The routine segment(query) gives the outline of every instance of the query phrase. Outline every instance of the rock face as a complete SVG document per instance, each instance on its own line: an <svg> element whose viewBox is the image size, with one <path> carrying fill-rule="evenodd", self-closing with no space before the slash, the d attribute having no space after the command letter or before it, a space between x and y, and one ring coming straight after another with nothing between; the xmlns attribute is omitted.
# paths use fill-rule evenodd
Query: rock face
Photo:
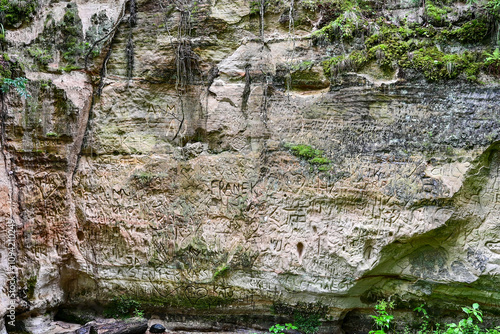
<svg viewBox="0 0 500 334"><path fill-rule="evenodd" d="M356 34L349 40L319 42L310 32L329 23L326 13L298 3L263 6L248 1L98 1L60 2L38 1L34 14L18 24L6 27L2 65L12 78L27 77L29 97L22 99L13 88L2 94L2 153L0 157L0 262L0 285L7 287L9 281L7 237L12 225L16 234L17 311L19 319L55 309L96 303L104 306L119 294L141 302L144 307L180 314L271 314L270 305L320 302L339 325L349 311L370 308L378 298L392 298L408 304L425 302L445 310L478 301L487 312L500 303L500 257L499 188L500 163L498 79L485 70L474 72L475 79L453 72L464 63L440 62L439 75L418 65L419 50L387 69L383 62L391 54L379 46L359 69L332 57L361 48L363 41ZM389 3L380 15L387 18L405 17L419 25L426 16L409 4ZM452 30L458 40L438 47L463 54L467 44L459 31ZM7 310L10 296L0 291L0 310ZM473 50L491 52L488 37Z"/></svg>

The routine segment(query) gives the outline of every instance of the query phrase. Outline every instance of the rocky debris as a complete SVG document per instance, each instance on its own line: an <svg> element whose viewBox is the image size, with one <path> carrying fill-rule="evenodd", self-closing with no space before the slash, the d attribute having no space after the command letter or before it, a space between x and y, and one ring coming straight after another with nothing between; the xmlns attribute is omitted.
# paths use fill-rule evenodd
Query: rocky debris
<svg viewBox="0 0 500 334"><path fill-rule="evenodd" d="M75 331L76 334L93 334L97 333L102 334L144 334L148 328L147 320L142 318L133 318L124 320L110 319L101 319L90 322L86 324L86 325Z"/></svg>

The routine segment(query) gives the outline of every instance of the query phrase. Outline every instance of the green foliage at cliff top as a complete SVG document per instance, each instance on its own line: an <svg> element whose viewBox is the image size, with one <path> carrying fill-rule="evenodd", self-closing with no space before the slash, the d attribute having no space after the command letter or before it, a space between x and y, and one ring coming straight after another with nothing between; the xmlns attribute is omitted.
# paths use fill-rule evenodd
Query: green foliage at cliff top
<svg viewBox="0 0 500 334"><path fill-rule="evenodd" d="M495 39L496 23L500 18L500 0L492 0L469 4L470 13L459 12L453 5L454 0L430 0L425 2L423 23L412 22L408 19L383 16L373 9L374 3L359 1L344 1L344 6L333 1L334 7L330 9L331 21L312 34L314 42L319 46L343 44L342 54L331 54L323 60L324 74L331 79L345 72L362 70L366 65L376 63L385 73L395 73L395 69L407 68L423 74L427 80L432 81L461 78L476 82L480 72L496 74L495 68L486 63L484 51L494 50ZM415 7L420 6L420 1L415 1Z"/></svg>

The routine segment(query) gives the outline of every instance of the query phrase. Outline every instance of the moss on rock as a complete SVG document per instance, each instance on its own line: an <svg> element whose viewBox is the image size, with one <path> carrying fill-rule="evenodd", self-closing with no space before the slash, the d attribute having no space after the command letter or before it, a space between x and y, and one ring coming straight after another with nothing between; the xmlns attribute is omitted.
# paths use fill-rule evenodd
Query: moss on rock
<svg viewBox="0 0 500 334"><path fill-rule="evenodd" d="M0 0L0 23L6 27L14 27L16 28L20 26L24 23L29 23L32 19L38 9L39 5L37 0L18 1L6 0Z"/></svg>
<svg viewBox="0 0 500 334"><path fill-rule="evenodd" d="M484 40L489 36L489 23L484 19L475 19L465 23L459 28L452 31L448 33L448 36L456 39L463 43L475 43L480 42Z"/></svg>

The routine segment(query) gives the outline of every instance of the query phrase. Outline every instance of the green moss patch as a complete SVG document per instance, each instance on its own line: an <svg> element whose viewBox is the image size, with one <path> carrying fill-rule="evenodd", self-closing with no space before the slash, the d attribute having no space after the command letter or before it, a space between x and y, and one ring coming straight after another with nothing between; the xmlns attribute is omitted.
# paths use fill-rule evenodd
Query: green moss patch
<svg viewBox="0 0 500 334"><path fill-rule="evenodd" d="M447 21L447 16L450 11L451 13L451 8L447 7L440 7L432 2L430 1L426 1L425 12L426 15L431 24L435 25L436 26L443 26L449 23L448 19Z"/></svg>
<svg viewBox="0 0 500 334"><path fill-rule="evenodd" d="M287 304L280 301L275 301L272 308L274 313L280 315L285 315L294 318L294 324L297 328L297 329L303 333L310 334L315 333L318 331L321 324L321 319L325 318L329 308L319 302L315 303L311 303L299 302L294 305Z"/></svg>
<svg viewBox="0 0 500 334"><path fill-rule="evenodd" d="M57 22L49 15L45 23L43 33L39 35L31 45L26 50L26 54L33 59L34 63L44 69L54 58L57 51L62 55L61 70L68 72L83 67L84 59L90 48L90 43L84 39L83 28L81 20L79 16L77 6L71 3L67 5L62 21Z"/></svg>
<svg viewBox="0 0 500 334"><path fill-rule="evenodd" d="M482 51L488 43L492 43L491 35L495 30L495 16L500 10L500 0L490 0L470 7L470 13L460 13L454 7L454 1L425 1L425 25L399 18L377 17L374 11L352 3L330 22L312 34L313 40L319 46L342 43L345 54L330 54L322 60L324 75L332 79L345 72L362 70L375 62L387 78L392 76L397 69L406 68L421 72L427 80L434 81L461 78L476 82L481 69L490 74L496 73L496 65L486 64ZM471 48L475 51L463 51Z"/></svg>
<svg viewBox="0 0 500 334"><path fill-rule="evenodd" d="M475 19L465 23L461 27L451 31L445 33L449 38L454 38L463 43L476 43L485 40L489 35L489 23L484 19Z"/></svg>
<svg viewBox="0 0 500 334"><path fill-rule="evenodd" d="M402 61L401 66L408 68L412 68L421 71L428 80L433 81L444 79L450 79L458 77L463 72L468 80L476 80L476 77L479 71L482 66L482 62L478 61L479 55L471 52L465 52L461 54L446 54L440 51L435 47L429 47L427 48L422 48L413 52L407 59Z"/></svg>
<svg viewBox="0 0 500 334"><path fill-rule="evenodd" d="M337 40L346 41L350 41L361 32L361 29L363 29L363 21L360 14L358 7L354 7L344 12L337 18L321 29L314 33L315 37L325 37L328 41L332 42Z"/></svg>
<svg viewBox="0 0 500 334"><path fill-rule="evenodd" d="M303 144L296 145L288 143L284 146L289 149L292 154L300 158L317 167L321 171L326 171L330 169L331 160L327 158L322 150L318 150L308 145L301 145Z"/></svg>
<svg viewBox="0 0 500 334"><path fill-rule="evenodd" d="M498 76L500 76L500 49L496 48L494 52L490 53L485 53L486 58L485 61L485 66L486 66L489 73Z"/></svg>
<svg viewBox="0 0 500 334"><path fill-rule="evenodd" d="M71 65L76 64L79 58L83 57L88 43L86 45L83 39L82 24L78 14L76 6L69 6L66 11L60 26L60 32L63 37L63 42L59 46L60 51L61 49L63 59Z"/></svg>
<svg viewBox="0 0 500 334"><path fill-rule="evenodd" d="M37 0L18 1L6 0L0 0L0 12L2 12L2 15L0 15L0 23L6 27L17 27L25 23L29 23L32 19L38 9L39 5Z"/></svg>
<svg viewBox="0 0 500 334"><path fill-rule="evenodd" d="M136 314L142 312L141 303L132 297L123 295L114 297L105 310L104 313L107 317L124 318L131 317Z"/></svg>
<svg viewBox="0 0 500 334"><path fill-rule="evenodd" d="M37 280L37 276L31 276L27 281L27 296L29 300L33 299L36 287Z"/></svg>

